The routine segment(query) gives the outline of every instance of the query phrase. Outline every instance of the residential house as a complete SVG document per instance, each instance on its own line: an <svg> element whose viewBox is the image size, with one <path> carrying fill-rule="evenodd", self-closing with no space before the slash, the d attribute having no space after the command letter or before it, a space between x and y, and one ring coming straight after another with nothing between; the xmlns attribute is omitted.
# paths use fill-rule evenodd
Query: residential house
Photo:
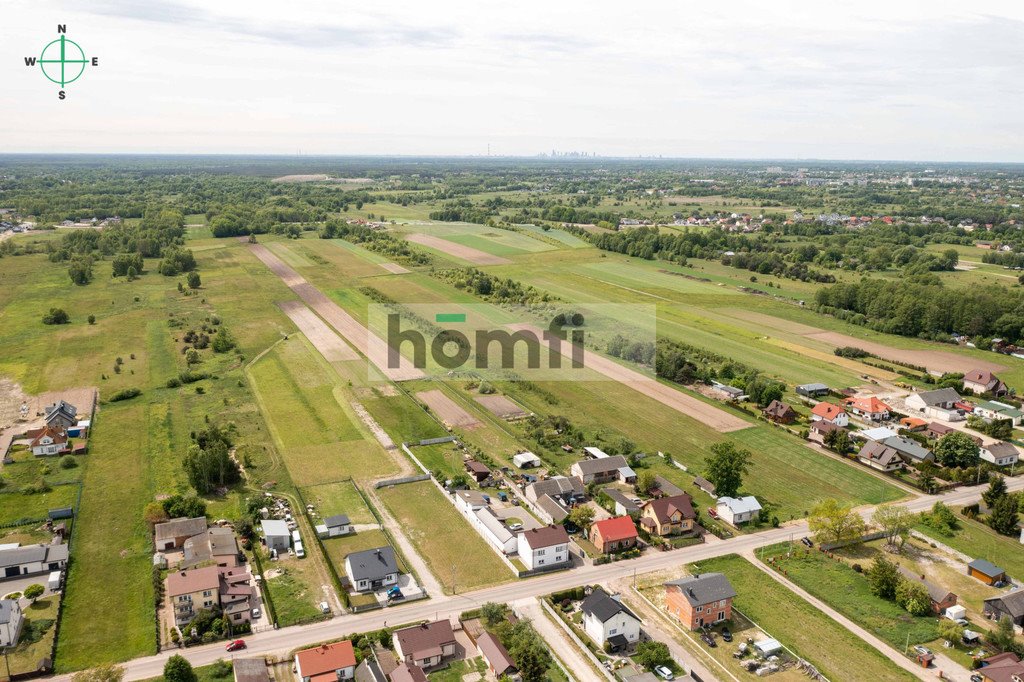
<svg viewBox="0 0 1024 682"><path fill-rule="evenodd" d="M982 682L1024 682L1024 664L1014 652L1005 652L980 660L980 667L976 669L976 674L980 675Z"/></svg>
<svg viewBox="0 0 1024 682"><path fill-rule="evenodd" d="M840 427L845 427L849 425L849 416L842 408L834 404L826 402L818 402L812 409L811 417L813 422L826 421Z"/></svg>
<svg viewBox="0 0 1024 682"><path fill-rule="evenodd" d="M607 644L611 652L620 651L640 641L641 620L621 602L617 595L612 597L600 587L595 587L580 606L583 616L583 629L598 646L603 648Z"/></svg>
<svg viewBox="0 0 1024 682"><path fill-rule="evenodd" d="M872 421L882 421L890 419L891 408L884 402L873 396L868 397L849 397L844 400L844 405L848 411L864 419Z"/></svg>
<svg viewBox="0 0 1024 682"><path fill-rule="evenodd" d="M155 524L154 529L154 543L157 551L165 551L183 548L185 541L190 538L205 532L207 525L206 517L189 518L185 517L179 517L166 522Z"/></svg>
<svg viewBox="0 0 1024 682"><path fill-rule="evenodd" d="M60 400L55 403L46 407L44 411L44 419L47 427L60 430L62 431L77 424L77 408L64 400Z"/></svg>
<svg viewBox="0 0 1024 682"><path fill-rule="evenodd" d="M958 600L957 595L938 585L928 580L923 576L901 566L899 570L905 579L922 584L926 589L929 595L931 602L931 607L934 614L939 615L945 613L946 609L955 606Z"/></svg>
<svg viewBox="0 0 1024 682"><path fill-rule="evenodd" d="M348 554L345 558L345 569L353 590L358 593L371 592L397 584L400 571L398 566L393 548L389 545Z"/></svg>
<svg viewBox="0 0 1024 682"><path fill-rule="evenodd" d="M655 483L654 487L650 491L653 496L660 497L665 496L670 497L683 494L684 490L672 483L662 476L659 475L654 478Z"/></svg>
<svg viewBox="0 0 1024 682"><path fill-rule="evenodd" d="M762 508L756 498L752 496L746 496L739 498L723 496L717 500L716 511L721 519L734 526L751 521L757 517Z"/></svg>
<svg viewBox="0 0 1024 682"><path fill-rule="evenodd" d="M167 598L173 610L175 625L180 628L188 624L201 610L220 606L220 567L214 566L171 572L166 579L166 590Z"/></svg>
<svg viewBox="0 0 1024 682"><path fill-rule="evenodd" d="M286 552L289 550L291 541L291 533L286 522L282 520L272 519L261 521L261 526L266 546L268 550L275 550L278 552Z"/></svg>
<svg viewBox="0 0 1024 682"><path fill-rule="evenodd" d="M724 574L720 573L708 573L691 576L665 583L665 606L669 613L675 616L683 625L691 630L698 630L706 624L712 624L731 619L732 602L737 594Z"/></svg>
<svg viewBox="0 0 1024 682"><path fill-rule="evenodd" d="M988 598L984 600L983 611L984 615L991 620L998 621L1004 616L1008 616L1015 625L1024 627L1024 588L1019 588L1011 592Z"/></svg>
<svg viewBox="0 0 1024 682"><path fill-rule="evenodd" d="M632 519L627 516L620 516L595 522L591 525L588 538L601 553L610 553L625 550L636 546L638 538L636 527Z"/></svg>
<svg viewBox="0 0 1024 682"><path fill-rule="evenodd" d="M795 387L795 392L799 395L809 398L816 398L828 395L830 391L829 387L822 383L811 383L809 384L799 385Z"/></svg>
<svg viewBox="0 0 1024 682"><path fill-rule="evenodd" d="M354 648L351 641L345 640L337 643L326 644L310 649L299 651L295 657L295 668L297 677L303 682L335 682L352 679L355 673L356 659Z"/></svg>
<svg viewBox="0 0 1024 682"><path fill-rule="evenodd" d="M640 511L640 507L634 499L629 497L618 489L612 488L607 488L602 491L611 501L614 505L615 514L619 516L636 514Z"/></svg>
<svg viewBox="0 0 1024 682"><path fill-rule="evenodd" d="M947 387L940 389L913 393L906 398L904 402L908 409L931 419L941 419L945 421L958 421L964 418L961 410L956 406L962 399L954 388Z"/></svg>
<svg viewBox="0 0 1024 682"><path fill-rule="evenodd" d="M581 479L584 485L592 483L606 483L618 480L624 483L631 483L635 481L635 474L629 466L627 460L620 455L601 458L581 460L573 464L570 469L570 474Z"/></svg>
<svg viewBox="0 0 1024 682"><path fill-rule="evenodd" d="M492 633L485 632L476 639L477 649L488 665L489 669L496 679L514 676L517 671L515 662L503 644Z"/></svg>
<svg viewBox="0 0 1024 682"><path fill-rule="evenodd" d="M1005 383L1000 380L996 375L986 370L976 369L968 372L964 375L963 384L965 389L969 389L978 395L985 394L990 394L998 397L1002 397L1008 393L1008 389Z"/></svg>
<svg viewBox="0 0 1024 682"><path fill-rule="evenodd" d="M339 514L324 518L323 523L316 526L317 535L322 538L337 537L348 535L354 532L354 527L347 515Z"/></svg>
<svg viewBox="0 0 1024 682"><path fill-rule="evenodd" d="M524 453L519 453L513 456L513 463L520 468L529 468L538 467L542 464L540 460L533 452L522 452Z"/></svg>
<svg viewBox="0 0 1024 682"><path fill-rule="evenodd" d="M969 575L989 585L1007 581L1006 571L983 559L975 559L968 564L968 575Z"/></svg>
<svg viewBox="0 0 1024 682"><path fill-rule="evenodd" d="M502 520L498 518L494 511L487 506L472 513L470 520L477 528L484 538L505 555L515 554L517 550L517 540L515 536Z"/></svg>
<svg viewBox="0 0 1024 682"><path fill-rule="evenodd" d="M786 424L790 424L796 420L797 414L795 410L789 405L779 400L773 400L761 411L765 418L777 423Z"/></svg>
<svg viewBox="0 0 1024 682"><path fill-rule="evenodd" d="M527 485L524 492L527 500L535 503L544 495L550 496L566 507L570 507L585 500L586 496L585 487L582 479L577 476L568 477L559 475Z"/></svg>
<svg viewBox="0 0 1024 682"><path fill-rule="evenodd" d="M1011 405L996 401L987 401L979 404L974 407L974 414L988 421L997 421L1009 419L1014 426L1020 426L1024 418L1024 414L1018 409Z"/></svg>
<svg viewBox="0 0 1024 682"><path fill-rule="evenodd" d="M808 435L808 440L823 445L825 442L825 438L828 434L836 431L843 430L843 427L829 421L823 419L812 422L809 428Z"/></svg>
<svg viewBox="0 0 1024 682"><path fill-rule="evenodd" d="M928 421L914 417L905 417L900 419L899 423L901 428L911 431L916 432L924 430L928 425Z"/></svg>
<svg viewBox="0 0 1024 682"><path fill-rule="evenodd" d="M899 435L897 430L884 426L867 429L863 429L852 434L855 438L862 439L866 441L882 441L888 438Z"/></svg>
<svg viewBox="0 0 1024 682"><path fill-rule="evenodd" d="M479 483L484 481L491 477L491 471L484 463L474 460L467 460L464 466L471 477Z"/></svg>
<svg viewBox="0 0 1024 682"><path fill-rule="evenodd" d="M428 678L421 668L414 665L410 665L402 661L390 674L389 678L391 682L428 682Z"/></svg>
<svg viewBox="0 0 1024 682"><path fill-rule="evenodd" d="M447 618L398 630L393 633L393 642L395 653L400 661L426 669L438 666L450 660L456 655L457 644L451 624Z"/></svg>
<svg viewBox="0 0 1024 682"><path fill-rule="evenodd" d="M861 449L858 454L858 460L872 468L882 471L889 472L901 469L903 465L903 460L899 453L893 448L886 445L880 441L868 441Z"/></svg>
<svg viewBox="0 0 1024 682"><path fill-rule="evenodd" d="M183 559L180 566L185 568L211 563L221 567L230 568L240 566L244 560L233 530L229 528L212 527L197 535L187 539L183 545Z"/></svg>
<svg viewBox="0 0 1024 682"><path fill-rule="evenodd" d="M931 440L936 440L940 439L947 434L957 430L947 425L935 422L930 422L924 430L924 435Z"/></svg>
<svg viewBox="0 0 1024 682"><path fill-rule="evenodd" d="M567 565L571 562L571 556L569 550L569 535L562 526L551 525L546 527L532 529L521 532L517 535L518 554L521 562L530 570Z"/></svg>
<svg viewBox="0 0 1024 682"><path fill-rule="evenodd" d="M468 516L477 510L482 509L488 506L490 499L488 495L476 490L458 490L454 492L455 505L464 515Z"/></svg>
<svg viewBox="0 0 1024 682"><path fill-rule="evenodd" d="M68 441L68 437L66 431L62 428L47 426L37 432L30 442L30 447L33 454L38 457L43 456L52 456L66 452L69 448Z"/></svg>
<svg viewBox="0 0 1024 682"><path fill-rule="evenodd" d="M664 536L676 535L693 531L696 516L690 495L684 493L675 497L663 497L647 501L642 505L640 523L651 535Z"/></svg>
<svg viewBox="0 0 1024 682"><path fill-rule="evenodd" d="M231 660L234 682L271 682L270 672L265 658L261 657L238 657Z"/></svg>
<svg viewBox="0 0 1024 682"><path fill-rule="evenodd" d="M1019 451L1013 444L1004 441L1000 441L995 443L981 446L979 455L981 459L999 466L1009 466L1014 464L1018 461L1019 455Z"/></svg>
<svg viewBox="0 0 1024 682"><path fill-rule="evenodd" d="M0 602L0 648L8 647L12 647L18 643L24 619L19 600L15 599L2 599Z"/></svg>
<svg viewBox="0 0 1024 682"><path fill-rule="evenodd" d="M68 556L68 544L38 544L0 549L0 580L5 580L63 570L67 566Z"/></svg>
<svg viewBox="0 0 1024 682"><path fill-rule="evenodd" d="M880 442L896 451L904 462L912 464L923 462L932 462L935 458L932 452L915 441L903 436L894 436L886 439Z"/></svg>

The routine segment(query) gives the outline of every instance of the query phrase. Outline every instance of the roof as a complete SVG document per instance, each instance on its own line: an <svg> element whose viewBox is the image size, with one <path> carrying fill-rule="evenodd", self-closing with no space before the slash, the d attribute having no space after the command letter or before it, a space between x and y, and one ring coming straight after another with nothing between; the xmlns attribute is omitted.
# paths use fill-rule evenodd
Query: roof
<svg viewBox="0 0 1024 682"><path fill-rule="evenodd" d="M892 448L898 452L916 460L923 461L934 454L931 451L912 440L903 436L893 436L880 442Z"/></svg>
<svg viewBox="0 0 1024 682"><path fill-rule="evenodd" d="M549 495L543 495L538 497L536 503L539 508L550 516L553 522L559 522L567 517L568 511L552 497Z"/></svg>
<svg viewBox="0 0 1024 682"><path fill-rule="evenodd" d="M44 438L50 438L54 444L62 444L67 443L68 439L66 431L48 426L46 426L31 440L30 447L35 447L39 445Z"/></svg>
<svg viewBox="0 0 1024 682"><path fill-rule="evenodd" d="M968 567L989 577L996 577L1005 573L1004 569L998 567L987 560L983 559L975 559L968 564Z"/></svg>
<svg viewBox="0 0 1024 682"><path fill-rule="evenodd" d="M716 488L714 484L699 475L694 477L694 484L698 487L710 493L714 492Z"/></svg>
<svg viewBox="0 0 1024 682"><path fill-rule="evenodd" d="M760 652L767 654L777 652L782 650L782 644L777 640L773 638L769 638L767 639L761 640L754 643L754 647Z"/></svg>
<svg viewBox="0 0 1024 682"><path fill-rule="evenodd" d="M343 514L328 516L324 520L324 524L328 527L337 527L350 525L350 521L348 516Z"/></svg>
<svg viewBox="0 0 1024 682"><path fill-rule="evenodd" d="M636 472L632 468L628 466L619 467L617 471L621 478L626 479L636 478Z"/></svg>
<svg viewBox="0 0 1024 682"><path fill-rule="evenodd" d="M908 427L913 428L917 428L925 426L929 423L924 420L914 417L905 417L900 420L900 423Z"/></svg>
<svg viewBox="0 0 1024 682"><path fill-rule="evenodd" d="M724 599L734 598L738 594L723 573L707 573L694 575L665 583L666 587L676 587L692 606L701 606Z"/></svg>
<svg viewBox="0 0 1024 682"><path fill-rule="evenodd" d="M390 677L391 682L427 682L428 678L421 668L402 662L396 669L391 672Z"/></svg>
<svg viewBox="0 0 1024 682"><path fill-rule="evenodd" d="M961 397L954 388L948 387L946 388L921 392L917 394L924 402L927 406L935 406L943 403L956 402L960 401Z"/></svg>
<svg viewBox="0 0 1024 682"><path fill-rule="evenodd" d="M828 391L829 387L825 384L821 383L810 383L797 386L796 388L806 391L818 392L821 391Z"/></svg>
<svg viewBox="0 0 1024 682"><path fill-rule="evenodd" d="M187 539L183 546L185 559L194 564L204 560L227 556L238 556L240 552L236 538L232 529L215 527Z"/></svg>
<svg viewBox="0 0 1024 682"><path fill-rule="evenodd" d="M954 428L937 422L932 422L927 425L927 430L931 432L939 435L943 435L951 432L955 430Z"/></svg>
<svg viewBox="0 0 1024 682"><path fill-rule="evenodd" d="M593 458L605 458L610 457L605 452L598 448L593 446L586 446L582 449Z"/></svg>
<svg viewBox="0 0 1024 682"><path fill-rule="evenodd" d="M922 584L926 589L932 601L942 603L952 596L956 600L956 595L946 589L927 580L922 576L900 565L899 572L908 580Z"/></svg>
<svg viewBox="0 0 1024 682"><path fill-rule="evenodd" d="M500 676L516 666L514 661L505 647L495 636L488 632L484 632L477 640L477 644L482 654L493 669L496 674Z"/></svg>
<svg viewBox="0 0 1024 682"><path fill-rule="evenodd" d="M286 522L282 520L271 519L269 520L262 520L261 523L262 530L265 536L290 536L291 534Z"/></svg>
<svg viewBox="0 0 1024 682"><path fill-rule="evenodd" d="M596 530L599 531L601 536L604 541L611 542L637 537L637 531L633 520L627 516L621 516L594 522L591 527L592 531Z"/></svg>
<svg viewBox="0 0 1024 682"><path fill-rule="evenodd" d="M795 414L795 410L787 404L779 400L772 400L763 411L765 414L777 417L781 417L789 415Z"/></svg>
<svg viewBox="0 0 1024 682"><path fill-rule="evenodd" d="M558 525L548 525L550 526L523 531L520 535L531 549L544 548L561 544L566 544L570 541L568 534L562 526Z"/></svg>
<svg viewBox="0 0 1024 682"><path fill-rule="evenodd" d="M999 602L1004 610L1008 613L1015 619L1024 616L1024 587L1011 592L993 597L984 600L985 603L995 602Z"/></svg>
<svg viewBox="0 0 1024 682"><path fill-rule="evenodd" d="M11 622L16 606L20 612L20 608L19 603L11 599L0 600L0 624L7 624Z"/></svg>
<svg viewBox="0 0 1024 682"><path fill-rule="evenodd" d="M519 453L513 456L513 462L520 466L524 463L533 462L539 465L540 460L533 452L522 452L524 453Z"/></svg>
<svg viewBox="0 0 1024 682"><path fill-rule="evenodd" d="M628 462L622 455L619 455L595 459L587 459L576 462L573 466L578 468L582 475L589 475L615 472L624 467L628 468Z"/></svg>
<svg viewBox="0 0 1024 682"><path fill-rule="evenodd" d="M984 447L984 449L991 453L993 456L1000 457L1010 456L1019 454L1019 452L1013 444L1005 441L1000 441Z"/></svg>
<svg viewBox="0 0 1024 682"><path fill-rule="evenodd" d="M822 419L817 421L813 421L810 426L810 430L824 434L844 429L830 420Z"/></svg>
<svg viewBox="0 0 1024 682"><path fill-rule="evenodd" d="M265 659L261 657L254 657L250 658L237 658L232 661L232 664L235 682L269 682L270 678L269 671Z"/></svg>
<svg viewBox="0 0 1024 682"><path fill-rule="evenodd" d="M857 433L859 435L870 441L879 441L898 435L898 432L888 427L877 427L875 428L862 430Z"/></svg>
<svg viewBox="0 0 1024 682"><path fill-rule="evenodd" d="M759 511L763 508L754 496L746 496L739 498L735 498L725 496L718 498L718 505L728 507L733 514L738 514L742 513Z"/></svg>
<svg viewBox="0 0 1024 682"><path fill-rule="evenodd" d="M43 563L66 561L68 557L68 548L67 544L51 545L36 544L13 548L0 551L0 568L38 562Z"/></svg>
<svg viewBox="0 0 1024 682"><path fill-rule="evenodd" d="M352 642L347 640L300 651L296 655L297 663L304 677L311 677L326 673L332 673L337 670L355 666L356 659Z"/></svg>
<svg viewBox="0 0 1024 682"><path fill-rule="evenodd" d="M874 461L883 466L887 466L896 461L901 459L897 451L881 442L876 441L872 441L865 444L858 453L859 457L865 459Z"/></svg>
<svg viewBox="0 0 1024 682"><path fill-rule="evenodd" d="M582 602L581 607L582 612L587 615L594 615L601 623L606 622L611 618L620 613L625 613L639 622L641 620L618 600L611 597L600 587L595 587L590 595Z"/></svg>
<svg viewBox="0 0 1024 682"><path fill-rule="evenodd" d="M965 382L988 386L999 381L998 377L988 370L979 369L975 369L965 373L963 380Z"/></svg>
<svg viewBox="0 0 1024 682"><path fill-rule="evenodd" d="M470 460L465 463L465 466L470 472L482 474L490 474L490 469L486 465L481 462L474 460Z"/></svg>
<svg viewBox="0 0 1024 682"><path fill-rule="evenodd" d="M391 574L397 574L399 570L393 549L390 545L347 554L345 558L346 565L349 569L349 578L354 581L379 579Z"/></svg>
<svg viewBox="0 0 1024 682"><path fill-rule="evenodd" d="M886 412L890 411L890 407L884 402L873 396L867 397L853 397L845 399L844 404L848 407L850 407L859 411L872 414Z"/></svg>
<svg viewBox="0 0 1024 682"><path fill-rule="evenodd" d="M64 400L60 400L55 403L47 406L44 411L45 417L45 421L49 422L53 417L59 414L65 416L72 421L76 421L77 408Z"/></svg>
<svg viewBox="0 0 1024 682"><path fill-rule="evenodd" d="M539 498L543 495L565 495L570 494L577 495L581 495L585 494L585 488L582 479L577 476L568 477L559 475L529 485L535 496Z"/></svg>
<svg viewBox="0 0 1024 682"><path fill-rule="evenodd" d="M156 524L154 528L156 540L172 540L179 537L189 537L203 533L207 527L206 517L197 517L193 518L183 517L179 517L165 522Z"/></svg>
<svg viewBox="0 0 1024 682"><path fill-rule="evenodd" d="M415 661L427 657L426 653L436 649L439 654L441 647L446 644L455 643L455 636L450 622L447 618L395 631L393 636L405 655L412 655Z"/></svg>
<svg viewBox="0 0 1024 682"><path fill-rule="evenodd" d="M456 498L460 498L472 506L482 507L487 505L488 496L485 494L477 490L458 490L454 493Z"/></svg>
<svg viewBox="0 0 1024 682"><path fill-rule="evenodd" d="M831 403L824 402L820 402L812 408L812 414L813 414L831 422L840 415L844 414L844 409Z"/></svg>
<svg viewBox="0 0 1024 682"><path fill-rule="evenodd" d="M985 659L982 662L983 667L980 669L986 678L995 682L1015 682L1020 679L1024 679L1024 665L1016 655L1011 652L1007 652L1002 654ZM1009 653L1008 657L1005 653Z"/></svg>
<svg viewBox="0 0 1024 682"><path fill-rule="evenodd" d="M662 476L655 476L656 489L663 495L672 496L683 494L684 490L672 483ZM695 483L697 482L695 478Z"/></svg>
<svg viewBox="0 0 1024 682"><path fill-rule="evenodd" d="M493 510L485 507L474 512L474 513L486 530L492 534L494 538L503 544L509 540L513 539L514 535L503 522L496 515Z"/></svg>
<svg viewBox="0 0 1024 682"><path fill-rule="evenodd" d="M670 497L664 497L648 501L643 505L643 509L651 509L659 523L664 523L670 521L670 516L677 511L680 512L683 519L692 519L696 517L692 503L692 497L684 493L681 495Z"/></svg>
<svg viewBox="0 0 1024 682"><path fill-rule="evenodd" d="M184 595L206 590L219 589L220 583L220 570L218 566L208 566L200 568L189 569L170 573L167 577L167 590L168 596Z"/></svg>
<svg viewBox="0 0 1024 682"><path fill-rule="evenodd" d="M606 495L614 502L626 509L627 512L637 511L640 507L635 502L620 491L614 488L609 488L602 491Z"/></svg>

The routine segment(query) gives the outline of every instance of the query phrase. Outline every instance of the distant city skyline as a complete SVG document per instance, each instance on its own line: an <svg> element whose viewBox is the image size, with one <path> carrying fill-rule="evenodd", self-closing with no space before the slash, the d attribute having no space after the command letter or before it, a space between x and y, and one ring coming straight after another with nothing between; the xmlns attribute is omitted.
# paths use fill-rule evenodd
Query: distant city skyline
<svg viewBox="0 0 1024 682"><path fill-rule="evenodd" d="M1024 134L1018 120L1024 105L1024 6L1007 2L804 3L739 1L707 6L664 0L626 6L621 3L525 0L515 6L402 0L350 7L326 0L298 3L174 0L154 4L139 0L60 0L45 3L9 0L0 9L0 57L5 115L0 122L0 151L16 153L125 153L327 155L535 156L563 150L601 157L819 161L1024 162ZM100 65L66 87L67 100L57 100L58 87L23 62L54 38L58 22Z"/></svg>

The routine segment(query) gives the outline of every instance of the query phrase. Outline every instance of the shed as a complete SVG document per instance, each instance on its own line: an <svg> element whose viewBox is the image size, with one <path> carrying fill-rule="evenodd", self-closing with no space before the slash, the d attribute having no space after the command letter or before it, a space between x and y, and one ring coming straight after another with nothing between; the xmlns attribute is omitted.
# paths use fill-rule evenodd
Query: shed
<svg viewBox="0 0 1024 682"><path fill-rule="evenodd" d="M286 551L290 548L291 533L286 522L282 520L277 520L272 519L260 521L267 548L279 551Z"/></svg>
<svg viewBox="0 0 1024 682"><path fill-rule="evenodd" d="M945 609L945 617L952 620L958 620L966 617L966 610L964 606L957 604L958 605L951 606Z"/></svg>
<svg viewBox="0 0 1024 682"><path fill-rule="evenodd" d="M531 468L540 466L541 462L539 458L532 452L523 452L513 456L513 463L520 468Z"/></svg>
<svg viewBox="0 0 1024 682"><path fill-rule="evenodd" d="M830 390L828 386L822 383L808 383L810 384L799 385L795 387L795 391L799 395L812 398L827 395Z"/></svg>
<svg viewBox="0 0 1024 682"><path fill-rule="evenodd" d="M764 658L777 654L782 651L783 648L781 643L777 640L773 638L767 639L755 642L753 646L758 655Z"/></svg>
<svg viewBox="0 0 1024 682"><path fill-rule="evenodd" d="M70 507L60 508L52 509L48 511L48 518L52 520L74 518L74 510Z"/></svg>
<svg viewBox="0 0 1024 682"><path fill-rule="evenodd" d="M975 559L968 564L968 575L976 578L987 584L992 585L1006 580L1006 574L1005 570L984 559Z"/></svg>

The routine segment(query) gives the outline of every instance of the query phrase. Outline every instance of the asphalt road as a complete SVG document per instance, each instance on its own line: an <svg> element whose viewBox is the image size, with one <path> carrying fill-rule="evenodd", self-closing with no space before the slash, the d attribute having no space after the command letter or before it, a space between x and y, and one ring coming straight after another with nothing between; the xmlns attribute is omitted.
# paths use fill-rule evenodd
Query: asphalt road
<svg viewBox="0 0 1024 682"><path fill-rule="evenodd" d="M601 583L680 566L684 564L733 553L749 553L761 546L803 537L809 534L806 521L799 521L774 529L743 535L724 541L693 546L673 551L650 553L638 558L597 566L586 566L457 595L438 595L428 600L366 613L339 616L328 621L268 631L246 636L248 649L233 655L243 657L259 655L283 655L294 649L334 638L427 619L456 618L461 612L477 608L485 602L508 603L540 596L579 585ZM232 655L225 652L223 642L140 658L125 663L125 680L137 680L161 676L165 660L174 653L181 653L195 666L207 665ZM960 488L944 495L918 497L902 504L909 510L918 512L928 509L938 500L953 505L975 502L987 486ZM1024 490L1024 477L1007 480L1010 491ZM874 508L864 507L861 511L869 517ZM71 678L66 675L53 678L62 681Z"/></svg>

